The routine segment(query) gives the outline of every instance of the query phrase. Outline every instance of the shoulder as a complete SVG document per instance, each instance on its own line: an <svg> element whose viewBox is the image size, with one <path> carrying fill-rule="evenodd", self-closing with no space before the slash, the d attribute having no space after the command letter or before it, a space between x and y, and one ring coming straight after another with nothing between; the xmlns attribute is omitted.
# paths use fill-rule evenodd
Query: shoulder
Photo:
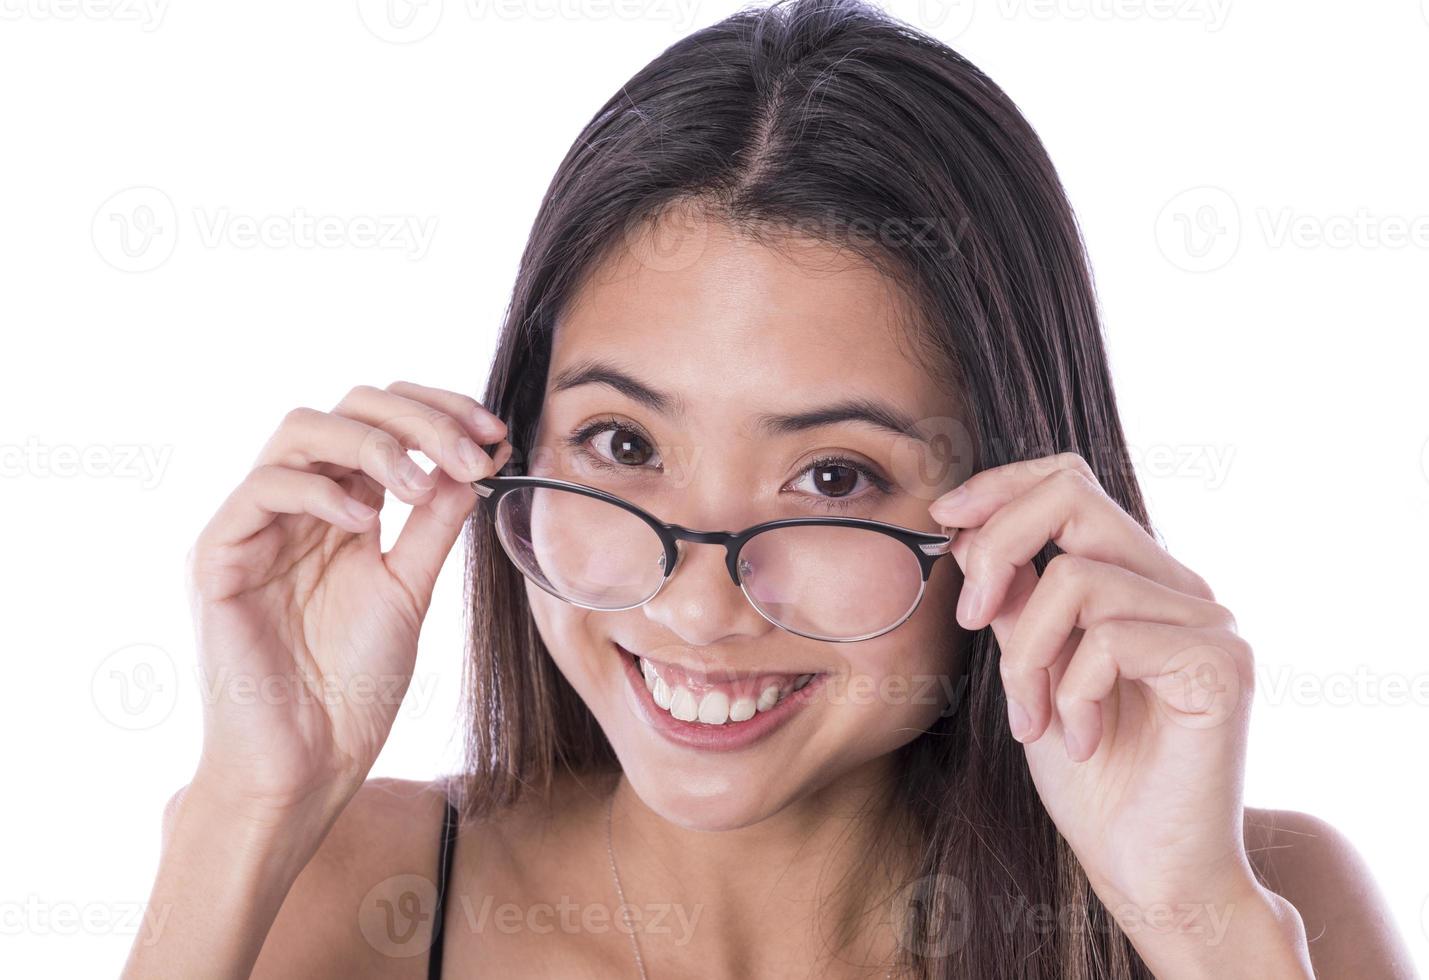
<svg viewBox="0 0 1429 980"><path fill-rule="evenodd" d="M1395 926L1392 915L1368 865L1347 836L1325 820L1300 811L1246 808L1244 824L1247 854L1265 886L1288 900L1301 915L1317 975L1324 977L1358 976L1409 977L1415 976L1410 956Z"/></svg>
<svg viewBox="0 0 1429 980"><path fill-rule="evenodd" d="M441 783L379 778L368 780L343 810L316 853L293 884L264 943L252 977L425 977L431 931L446 794Z"/></svg>

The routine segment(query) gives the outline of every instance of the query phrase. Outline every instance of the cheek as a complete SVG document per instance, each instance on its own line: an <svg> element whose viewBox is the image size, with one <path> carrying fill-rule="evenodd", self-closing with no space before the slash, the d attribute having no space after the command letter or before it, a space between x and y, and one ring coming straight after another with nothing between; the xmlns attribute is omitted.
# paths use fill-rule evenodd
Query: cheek
<svg viewBox="0 0 1429 980"><path fill-rule="evenodd" d="M596 693L601 679L598 668L600 658L595 648L589 621L590 611L558 599L527 580L526 585L527 598L539 633L551 657L567 680L588 703Z"/></svg>
<svg viewBox="0 0 1429 980"><path fill-rule="evenodd" d="M843 715L849 725L857 727L859 737L874 741L885 752L909 742L959 702L970 634L955 622L956 598L963 577L953 565L953 573L931 578L922 604L911 619L886 637L849 647L848 669L843 681L829 695L842 708L832 716Z"/></svg>

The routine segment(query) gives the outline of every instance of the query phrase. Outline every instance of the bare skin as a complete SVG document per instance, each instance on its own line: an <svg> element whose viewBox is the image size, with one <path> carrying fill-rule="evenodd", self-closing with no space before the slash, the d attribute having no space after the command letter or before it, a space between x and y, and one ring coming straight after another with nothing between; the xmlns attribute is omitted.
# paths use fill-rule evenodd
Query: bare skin
<svg viewBox="0 0 1429 980"><path fill-rule="evenodd" d="M1203 580L1128 527L1071 458L982 472L967 482L975 501L955 512L942 486L907 479L917 442L850 421L772 437L757 428L758 413L804 410L846 393L886 399L913 420L956 419L958 408L904 341L907 307L872 269L814 242L776 251L714 225L700 229L698 257L673 269L628 253L594 275L558 328L551 377L599 357L681 399L686 413L661 412L602 383L549 392L536 443L559 476L589 483L604 478L583 453L609 453L608 431L575 450L567 436L593 419L617 418L623 439L645 438L660 460L621 493L688 527L738 529L770 516L823 512L808 465L835 452L890 476L895 492L881 497L860 481L845 513L920 529L963 528L914 617L894 632L856 645L814 642L772 627L724 577L718 548L694 549L657 599L635 610L597 614L527 588L542 637L611 740L625 775L563 776L554 795L463 830L447 919L447 975L636 976L629 940L608 918L618 902L605 853L605 805L615 791L614 842L629 903L672 907L663 933L644 936L641 950L651 977L881 977L898 941L884 913L861 900L908 869L891 866L864 890L834 887L860 866L870 828L858 808L879 797L892 752L932 722L941 704L824 698L754 749L722 756L664 742L633 716L615 642L655 657L698 656L714 666L824 672L833 691L853 680L958 673L948 658L975 628L993 627L1004 648L1004 682L1030 716L1020 732L1041 796L1107 905L1142 908L1183 899L1234 911L1213 945L1188 930L1140 930L1132 939L1160 976L1414 976L1370 874L1343 837L1312 817L1239 806L1247 696L1208 708L1161 702L1153 667L1108 640L1094 652L1076 643L1120 604L1159 610L1135 650L1182 649L1189 636L1227 654L1230 669L1246 669L1250 650ZM218 699L206 715L204 762L165 814L166 849L150 905L170 911L158 943L137 942L124 976L425 976L429 919L395 933L376 927L435 877L442 794L434 785L366 778L399 704L339 704L325 712L286 701L254 707ZM191 555L195 612L204 667L342 680L364 673L409 678L433 580L476 498L465 481L494 472L510 449L464 462L459 437L489 446L505 435L501 425L460 394L401 384L356 390L330 413L300 412L285 420L250 476L205 530ZM347 493L377 507L386 488L417 505L392 552L376 550L376 519L342 514ZM1158 812L1161 791L1192 758L1213 760L1193 815ZM438 464L430 488L404 489L394 472L400 445L417 445ZM1021 555L1051 537L1076 560L1039 580ZM983 609L954 612L966 580L989 598ZM1174 851L1145 828L1175 829L1174 818L1190 826Z"/></svg>

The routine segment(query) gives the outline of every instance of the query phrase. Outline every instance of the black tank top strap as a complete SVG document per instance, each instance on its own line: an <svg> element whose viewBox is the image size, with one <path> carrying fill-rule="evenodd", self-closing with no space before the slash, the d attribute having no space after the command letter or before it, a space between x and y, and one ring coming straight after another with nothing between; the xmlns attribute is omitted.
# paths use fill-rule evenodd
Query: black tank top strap
<svg viewBox="0 0 1429 980"><path fill-rule="evenodd" d="M433 912L432 942L429 950L428 973L429 980L440 980L442 969L446 897L452 868L458 823L458 813L451 801L446 799L439 852L439 867L436 900Z"/></svg>

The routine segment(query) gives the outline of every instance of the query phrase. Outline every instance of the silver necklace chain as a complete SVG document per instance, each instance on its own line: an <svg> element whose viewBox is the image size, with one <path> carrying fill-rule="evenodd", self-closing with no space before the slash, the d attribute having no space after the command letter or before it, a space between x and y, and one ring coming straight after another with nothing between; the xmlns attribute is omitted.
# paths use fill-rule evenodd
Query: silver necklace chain
<svg viewBox="0 0 1429 980"><path fill-rule="evenodd" d="M622 916L631 944L634 957L641 980L648 980L641 952L630 917L629 906L626 898L613 851L612 834L614 795L612 791L607 809L606 830L606 844L612 876L620 903ZM890 968L886 980L892 980L893 972Z"/></svg>
<svg viewBox="0 0 1429 980"><path fill-rule="evenodd" d="M641 952L630 917L629 906L627 902L613 852L612 835L613 809L615 795L612 791L607 811L606 830L606 844L613 878L621 906L621 912L631 944L635 960L641 980L648 980Z"/></svg>

